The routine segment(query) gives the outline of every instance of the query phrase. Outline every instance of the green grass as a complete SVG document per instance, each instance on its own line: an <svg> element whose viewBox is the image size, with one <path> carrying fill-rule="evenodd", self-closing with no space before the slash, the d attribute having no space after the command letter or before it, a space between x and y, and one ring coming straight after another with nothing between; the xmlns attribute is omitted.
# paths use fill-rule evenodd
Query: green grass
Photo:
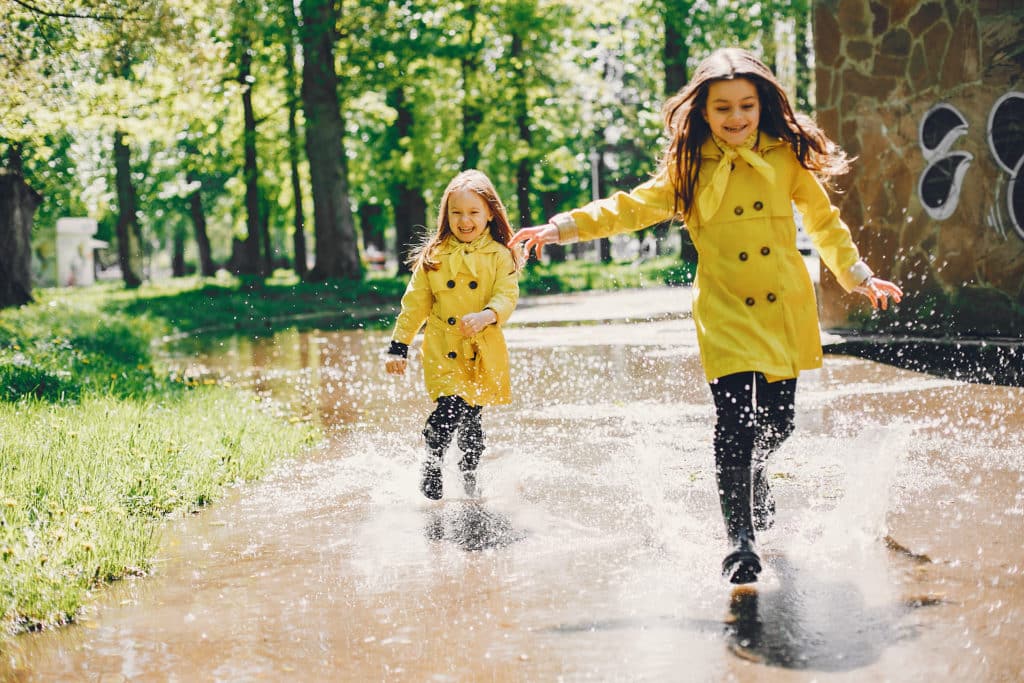
<svg viewBox="0 0 1024 683"><path fill-rule="evenodd" d="M147 572L158 544L161 521L168 514L192 511L217 498L232 483L259 478L274 460L300 452L316 440L315 429L270 412L250 394L229 388L184 380L160 369L153 361L151 341L167 331L160 318L105 312L96 307L100 291L81 290L56 296L56 290L35 305L0 312L0 638L73 621L92 588L127 575Z"/></svg>
<svg viewBox="0 0 1024 683"><path fill-rule="evenodd" d="M303 283L285 271L263 281L227 277L179 279L128 290L118 283L103 283L89 288L36 290L36 304L0 312L0 642L14 633L72 622L93 588L127 575L146 573L158 546L161 521L167 515L192 511L216 499L232 483L259 478L274 460L300 452L318 438L315 428L270 412L241 390L195 383L162 370L153 360L153 342L172 334L260 334L291 327L310 329L390 327L408 280L375 272L360 282ZM683 284L692 280L692 268L669 256L641 264L576 262L528 266L520 277L523 295Z"/></svg>
<svg viewBox="0 0 1024 683"><path fill-rule="evenodd" d="M216 278L187 277L156 284L147 283L135 290L127 290L117 283L106 283L70 294L65 290L53 289L36 292L41 304L61 306L69 295L77 302L87 301L106 312L157 320L171 331L181 334L268 334L281 329L296 327L302 329L386 329L392 325L408 278L381 273L369 273L364 281L300 282L291 271L279 271L272 277L262 281L221 275ZM694 265L681 262L674 256L664 256L639 264L625 262L605 264L588 261L572 261L544 266L533 262L520 274L521 295L533 295L687 284L693 280Z"/></svg>

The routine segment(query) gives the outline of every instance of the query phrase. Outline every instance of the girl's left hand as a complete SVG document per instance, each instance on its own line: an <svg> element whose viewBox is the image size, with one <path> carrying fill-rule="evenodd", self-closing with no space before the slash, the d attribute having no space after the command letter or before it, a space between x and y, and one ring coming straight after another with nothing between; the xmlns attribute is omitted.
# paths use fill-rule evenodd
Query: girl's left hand
<svg viewBox="0 0 1024 683"><path fill-rule="evenodd" d="M462 334L466 337L472 337L497 320L496 314L491 309L489 309L479 312L467 314L460 319L459 328Z"/></svg>
<svg viewBox="0 0 1024 683"><path fill-rule="evenodd" d="M900 303L903 293L900 287L894 283L874 277L871 277L864 283L853 290L868 297L872 304L873 308L887 310L889 297L892 297L894 303Z"/></svg>

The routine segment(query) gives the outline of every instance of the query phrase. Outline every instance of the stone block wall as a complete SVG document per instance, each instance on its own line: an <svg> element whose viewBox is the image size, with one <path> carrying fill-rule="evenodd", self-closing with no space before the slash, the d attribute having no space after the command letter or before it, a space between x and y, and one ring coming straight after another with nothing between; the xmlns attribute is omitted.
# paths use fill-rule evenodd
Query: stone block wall
<svg viewBox="0 0 1024 683"><path fill-rule="evenodd" d="M1024 18L1024 3L1019 0L886 0L819 0L814 3L817 117L827 133L857 159L853 171L836 183L843 192L834 197L867 262L879 276L898 282L908 295L895 314L873 315L862 297L845 294L828 272L822 272L821 293L822 323L826 328L880 331L927 337L967 336L1024 338Z"/></svg>

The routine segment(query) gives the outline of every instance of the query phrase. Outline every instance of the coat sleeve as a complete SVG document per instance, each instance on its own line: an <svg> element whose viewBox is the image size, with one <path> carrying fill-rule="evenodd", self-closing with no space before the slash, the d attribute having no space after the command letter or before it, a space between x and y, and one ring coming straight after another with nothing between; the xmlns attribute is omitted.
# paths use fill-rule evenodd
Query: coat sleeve
<svg viewBox="0 0 1024 683"><path fill-rule="evenodd" d="M550 221L559 229L559 243L564 244L601 238L621 233L639 230L671 218L675 215L675 191L666 172L662 171L658 175L628 192L617 192L606 198L594 201L581 208L553 216Z"/></svg>
<svg viewBox="0 0 1024 683"><path fill-rule="evenodd" d="M408 345L412 342L424 322L430 314L433 304L433 297L426 271L422 268L415 268L406 290L401 300L401 310L398 316L392 336L392 340Z"/></svg>
<svg viewBox="0 0 1024 683"><path fill-rule="evenodd" d="M848 228L840 217L838 208L832 205L826 191L810 171L800 166L797 172L792 198L803 218L803 225L825 264L836 277L841 286L849 292L872 275L872 271L861 259Z"/></svg>
<svg viewBox="0 0 1024 683"><path fill-rule="evenodd" d="M497 254L496 261L495 280L492 296L485 307L494 311L497 317L497 323L500 327L507 322L517 305L519 294L518 274L513 257L508 249L501 249Z"/></svg>

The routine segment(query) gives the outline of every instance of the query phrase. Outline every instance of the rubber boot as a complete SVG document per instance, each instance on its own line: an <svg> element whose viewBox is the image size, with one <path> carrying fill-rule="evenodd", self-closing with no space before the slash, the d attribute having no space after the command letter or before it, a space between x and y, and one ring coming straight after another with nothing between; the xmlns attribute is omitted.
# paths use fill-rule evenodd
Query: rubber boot
<svg viewBox="0 0 1024 683"><path fill-rule="evenodd" d="M442 457L440 452L433 450L428 447L427 454L422 466L422 473L421 490L427 499L438 500L442 498L443 492L442 471L441 469Z"/></svg>
<svg viewBox="0 0 1024 683"><path fill-rule="evenodd" d="M465 452L459 464L459 468L462 473L465 494L469 497L476 497L478 494L477 477L477 468L481 454L472 452Z"/></svg>
<svg viewBox="0 0 1024 683"><path fill-rule="evenodd" d="M772 528L776 511L775 502L768 480L766 472L766 458L755 456L752 467L753 475L753 495L752 512L754 529L758 531L764 531Z"/></svg>
<svg viewBox="0 0 1024 683"><path fill-rule="evenodd" d="M717 475L721 508L726 525L727 534L731 550L722 563L723 576L727 577L732 584L743 584L756 582L761 569L760 559L756 551L755 539L752 516L752 472L750 467L722 467Z"/></svg>

